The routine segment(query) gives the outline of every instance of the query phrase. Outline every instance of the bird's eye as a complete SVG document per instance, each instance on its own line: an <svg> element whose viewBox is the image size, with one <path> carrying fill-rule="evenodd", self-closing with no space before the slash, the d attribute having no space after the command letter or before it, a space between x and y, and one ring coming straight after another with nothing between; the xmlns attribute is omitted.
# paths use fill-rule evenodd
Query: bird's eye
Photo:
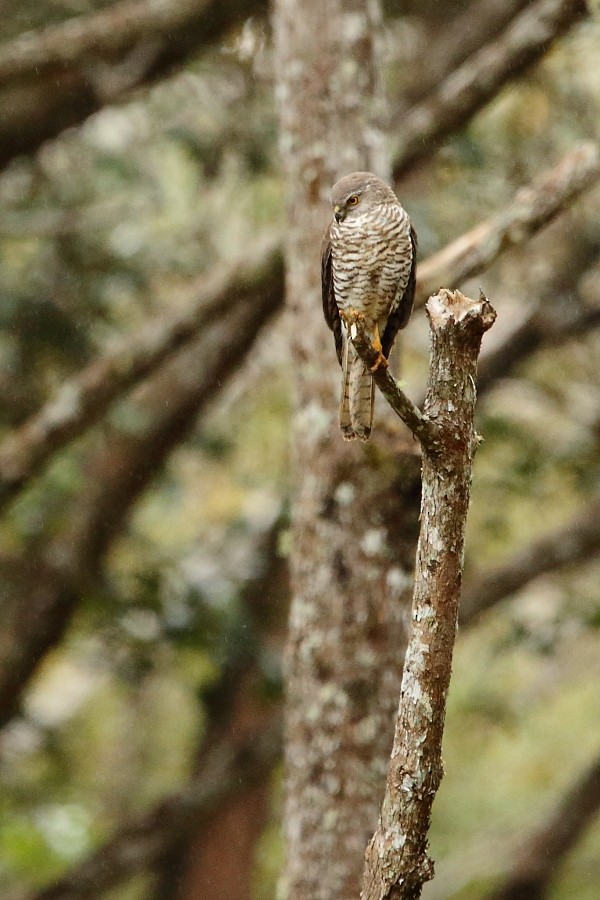
<svg viewBox="0 0 600 900"><path fill-rule="evenodd" d="M349 197L347 202L348 206L356 206L359 202L359 198L357 195L353 195Z"/></svg>

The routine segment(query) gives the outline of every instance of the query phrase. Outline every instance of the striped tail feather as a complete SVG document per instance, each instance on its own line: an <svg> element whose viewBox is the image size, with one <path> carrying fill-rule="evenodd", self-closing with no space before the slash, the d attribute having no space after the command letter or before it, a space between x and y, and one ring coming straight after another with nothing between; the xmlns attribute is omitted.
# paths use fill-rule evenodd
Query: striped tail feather
<svg viewBox="0 0 600 900"><path fill-rule="evenodd" d="M375 386L372 377L363 364L351 342L347 340L344 333L343 338L342 361L342 385L340 403L340 424L344 439L367 441L370 435L373 421L374 393Z"/></svg>

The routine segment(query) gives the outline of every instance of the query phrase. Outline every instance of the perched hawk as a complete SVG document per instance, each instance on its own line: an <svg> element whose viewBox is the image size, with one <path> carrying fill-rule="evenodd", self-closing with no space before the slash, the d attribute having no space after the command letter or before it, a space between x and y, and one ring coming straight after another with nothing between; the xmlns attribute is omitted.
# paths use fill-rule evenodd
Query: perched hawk
<svg viewBox="0 0 600 900"><path fill-rule="evenodd" d="M417 240L408 215L389 186L372 173L356 172L340 179L332 189L331 202L335 214L324 236L322 251L322 299L326 322L334 334L337 355L343 371L340 410L340 425L345 439L368 440L372 427L374 396L374 381L358 356L349 338L345 316L353 311L363 316L374 347L381 352L381 363L385 365L398 330L405 327L411 314L415 291Z"/></svg>

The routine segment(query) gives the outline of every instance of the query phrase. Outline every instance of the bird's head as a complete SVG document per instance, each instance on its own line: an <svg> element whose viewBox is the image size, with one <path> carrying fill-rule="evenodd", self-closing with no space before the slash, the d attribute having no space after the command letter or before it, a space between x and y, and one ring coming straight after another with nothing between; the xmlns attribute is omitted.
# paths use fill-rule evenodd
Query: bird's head
<svg viewBox="0 0 600 900"><path fill-rule="evenodd" d="M338 223L362 214L370 207L391 203L398 203L394 193L388 185L371 172L355 172L340 179L332 188L331 201L335 218Z"/></svg>

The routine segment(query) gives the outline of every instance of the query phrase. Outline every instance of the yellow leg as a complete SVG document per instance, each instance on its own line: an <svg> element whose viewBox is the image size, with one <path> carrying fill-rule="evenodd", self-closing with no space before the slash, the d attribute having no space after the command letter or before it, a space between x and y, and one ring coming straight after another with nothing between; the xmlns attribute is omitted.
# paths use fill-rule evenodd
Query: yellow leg
<svg viewBox="0 0 600 900"><path fill-rule="evenodd" d="M381 342L377 323L374 324L374 334L372 337L371 343L373 348L378 354L377 360L370 369L371 372L375 372L381 367L385 368L388 366L388 362L384 355L383 355Z"/></svg>

